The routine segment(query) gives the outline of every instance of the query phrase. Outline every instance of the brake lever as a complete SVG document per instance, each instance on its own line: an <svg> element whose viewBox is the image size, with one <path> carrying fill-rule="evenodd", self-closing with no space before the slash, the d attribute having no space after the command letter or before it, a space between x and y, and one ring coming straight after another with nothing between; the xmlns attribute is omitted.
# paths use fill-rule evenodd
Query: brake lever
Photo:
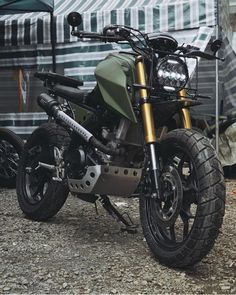
<svg viewBox="0 0 236 295"><path fill-rule="evenodd" d="M193 51L198 51L199 49L199 47L194 46L186 44L185 46L185 44L181 46L178 46L176 50L178 50L185 54L189 52L195 50Z"/></svg>
<svg viewBox="0 0 236 295"><path fill-rule="evenodd" d="M190 57L200 57L210 60L216 60L225 61L225 58L221 58L214 55L209 54L201 51L196 50L192 50L194 51L191 51L185 54L185 56Z"/></svg>

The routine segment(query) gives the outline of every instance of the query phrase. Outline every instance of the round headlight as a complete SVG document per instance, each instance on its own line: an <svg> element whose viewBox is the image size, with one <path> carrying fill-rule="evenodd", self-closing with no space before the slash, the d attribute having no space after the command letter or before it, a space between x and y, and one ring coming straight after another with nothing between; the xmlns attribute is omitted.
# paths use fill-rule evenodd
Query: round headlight
<svg viewBox="0 0 236 295"><path fill-rule="evenodd" d="M188 81L188 71L187 66L182 59L181 59L176 56L168 56L164 58L158 63L156 70L157 70L157 78L158 86L162 88L167 91L171 91L177 92L183 89Z"/></svg>

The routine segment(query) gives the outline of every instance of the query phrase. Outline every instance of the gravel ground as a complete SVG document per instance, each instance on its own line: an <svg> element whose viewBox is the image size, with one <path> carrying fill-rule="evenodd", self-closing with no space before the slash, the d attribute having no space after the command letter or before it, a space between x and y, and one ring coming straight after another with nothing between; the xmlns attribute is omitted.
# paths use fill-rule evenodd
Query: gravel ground
<svg viewBox="0 0 236 295"><path fill-rule="evenodd" d="M47 223L33 222L24 218L18 207L15 190L0 190L0 293L65 293L69 294L88 293L163 293L228 294L236 294L236 180L227 181L227 197L226 214L222 231L211 253L198 264L186 270L173 270L159 264L151 255L143 238L140 227L137 234L130 234L120 231L119 225L99 206L97 215L93 205L79 200L71 196L59 214ZM127 202L127 208L121 206L120 209L128 211L135 222L139 224L138 209L138 204L136 200L121 200Z"/></svg>

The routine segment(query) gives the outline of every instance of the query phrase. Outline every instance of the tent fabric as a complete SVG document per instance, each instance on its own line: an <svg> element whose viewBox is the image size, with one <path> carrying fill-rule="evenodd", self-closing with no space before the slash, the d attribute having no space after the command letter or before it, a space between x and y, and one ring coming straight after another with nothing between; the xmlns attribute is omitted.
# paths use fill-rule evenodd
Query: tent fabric
<svg viewBox="0 0 236 295"><path fill-rule="evenodd" d="M96 65L110 53L114 51L123 50L130 50L129 46L124 46L114 43L85 42L81 41L75 43L59 44L56 49L57 65L63 67L66 75L73 76L83 80L88 88L95 84L90 82L95 80L93 75ZM21 47L7 48L0 50L0 55L2 60L0 64L0 67L4 68L18 66L29 68L37 66L41 70L48 70L51 66L51 50L49 45L39 45L31 48ZM206 27L202 27L199 29L173 32L172 35L177 39L180 44L185 43L190 43L204 51L210 39L213 32L213 28ZM190 58L189 69L189 73L193 72L195 63L193 64Z"/></svg>
<svg viewBox="0 0 236 295"><path fill-rule="evenodd" d="M47 122L48 118L47 114L42 112L36 113L29 112L27 113L6 113L8 114L1 113L0 116L0 126L2 127L6 127L14 132L23 138L27 138L35 129L38 126L46 122Z"/></svg>
<svg viewBox="0 0 236 295"><path fill-rule="evenodd" d="M229 0L220 0L218 1L219 15L219 24L222 29L224 33L231 42L233 35L233 31L230 22L230 16L229 18L230 11Z"/></svg>
<svg viewBox="0 0 236 295"><path fill-rule="evenodd" d="M224 31L221 31L221 36L223 43L223 48L220 50L219 55L225 58L225 62L219 62L219 85L220 111L220 115L227 115L236 110L236 54L232 48L228 39ZM215 66L215 61L203 60L200 63L199 69L200 73L199 78L199 92L213 98L209 100L201 100L203 104L198 107L193 109L193 115L197 117L201 114L203 116L207 116L203 114L215 114L215 97L216 93Z"/></svg>
<svg viewBox="0 0 236 295"><path fill-rule="evenodd" d="M53 11L54 7L54 1L52 0L0 0L0 15L16 14L17 13L31 12L36 11L34 12L44 11L49 12Z"/></svg>
<svg viewBox="0 0 236 295"><path fill-rule="evenodd" d="M104 26L118 23L132 26L146 32L170 31L197 28L201 26L214 26L216 23L215 4L215 0L132 0L117 1L97 0L70 0L66 1L58 0L54 0L54 27L56 31L56 43L75 42L78 40L70 35L70 28L66 20L67 15L72 11L77 11L83 14L83 22L82 29L89 31L95 31L100 32ZM22 15L20 18L16 15L0 17L0 39L2 45L17 46L36 44L46 44L51 42L49 33L50 29L50 17L44 13L39 14L35 13Z"/></svg>

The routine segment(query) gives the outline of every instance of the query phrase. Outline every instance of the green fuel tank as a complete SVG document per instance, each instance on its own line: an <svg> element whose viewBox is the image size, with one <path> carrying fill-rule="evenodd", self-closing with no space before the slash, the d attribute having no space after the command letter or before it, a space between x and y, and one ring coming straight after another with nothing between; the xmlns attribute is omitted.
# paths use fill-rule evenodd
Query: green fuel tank
<svg viewBox="0 0 236 295"><path fill-rule="evenodd" d="M121 53L112 53L107 56L104 60L100 62L96 68L95 72L95 76L100 90L104 100L111 107L123 116L127 118L131 121L137 123L137 121L132 105L132 101L135 97L135 93L133 85L135 82L135 56L131 54Z"/></svg>

